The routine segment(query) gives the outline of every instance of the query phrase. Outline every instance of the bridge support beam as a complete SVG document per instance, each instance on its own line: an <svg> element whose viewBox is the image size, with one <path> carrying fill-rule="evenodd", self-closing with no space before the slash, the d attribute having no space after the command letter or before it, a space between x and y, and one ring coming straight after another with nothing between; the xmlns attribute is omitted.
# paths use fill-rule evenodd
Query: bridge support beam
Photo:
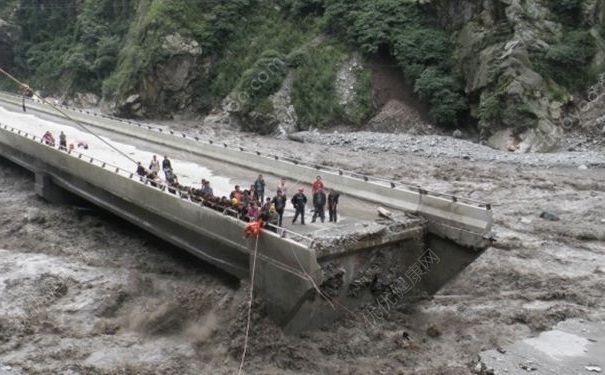
<svg viewBox="0 0 605 375"><path fill-rule="evenodd" d="M35 193L39 196L50 203L66 205L75 205L81 203L82 199L56 185L53 181L51 176L43 171L35 171Z"/></svg>

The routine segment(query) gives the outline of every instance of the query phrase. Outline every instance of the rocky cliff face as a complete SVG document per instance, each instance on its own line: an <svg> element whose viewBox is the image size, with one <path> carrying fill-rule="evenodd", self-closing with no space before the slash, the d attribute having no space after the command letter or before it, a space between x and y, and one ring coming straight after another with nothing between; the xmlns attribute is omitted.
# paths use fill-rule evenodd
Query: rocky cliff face
<svg viewBox="0 0 605 375"><path fill-rule="evenodd" d="M562 108L571 98L568 92L554 80L539 73L537 61L532 57L550 50L553 43L561 39L566 30L548 6L548 1L501 0L497 1L464 0L452 1L433 1L442 24L455 33L457 64L465 80L465 90L470 100L472 114L478 121L483 136L491 146L502 149L543 152L556 149L563 132L561 124ZM603 1L590 1L582 2L582 16L577 24L591 30L602 24L603 12ZM596 68L601 62L593 60L592 64ZM576 69L592 69L589 65ZM598 40L598 33L592 33L593 37ZM598 43L600 54L605 52Z"/></svg>

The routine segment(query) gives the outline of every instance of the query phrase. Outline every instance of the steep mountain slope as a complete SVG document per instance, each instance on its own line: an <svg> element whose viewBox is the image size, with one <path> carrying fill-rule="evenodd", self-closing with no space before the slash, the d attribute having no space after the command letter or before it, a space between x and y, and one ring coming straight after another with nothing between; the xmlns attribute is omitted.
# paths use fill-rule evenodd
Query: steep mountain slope
<svg viewBox="0 0 605 375"><path fill-rule="evenodd" d="M0 47L3 51L0 61L46 94L82 97L77 93L91 93L103 98L104 105L121 116L146 117L204 116L211 113L246 130L268 133L344 124L360 126L381 110L372 94L372 60L375 55L390 56L400 68L402 76L421 104L418 109L428 108L427 120L450 131L459 126L476 126L482 138L494 147L545 152L556 148L565 130L560 119L597 80L605 57L603 37L605 6L603 0L428 0L420 1L398 0L355 1L335 0L236 0L225 2L214 0L7 0L0 8Z"/></svg>

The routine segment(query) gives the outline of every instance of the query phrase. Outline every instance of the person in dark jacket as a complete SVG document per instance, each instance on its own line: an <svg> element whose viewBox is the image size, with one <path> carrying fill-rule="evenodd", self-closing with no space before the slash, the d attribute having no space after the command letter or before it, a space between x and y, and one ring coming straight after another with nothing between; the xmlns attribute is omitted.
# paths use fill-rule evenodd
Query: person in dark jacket
<svg viewBox="0 0 605 375"><path fill-rule="evenodd" d="M259 202L263 202L265 201L264 197L265 189L265 181L263 177L263 175L258 175L258 177L254 183L254 188L258 196L258 200Z"/></svg>
<svg viewBox="0 0 605 375"><path fill-rule="evenodd" d="M273 198L272 202L279 217L278 224L278 226L282 227L283 217L283 216L286 206L287 199L285 194L284 194L282 190L278 190L277 192L277 196Z"/></svg>
<svg viewBox="0 0 605 375"><path fill-rule="evenodd" d="M293 205L295 210L295 214L294 218L292 222L294 224L300 214L301 220L301 224L304 225L304 213L307 201L307 198L304 194L304 189L300 188L296 194L292 197L291 202Z"/></svg>
<svg viewBox="0 0 605 375"><path fill-rule="evenodd" d="M312 224L317 220L318 215L322 223L325 221L325 208L327 199L322 187L313 194L313 198L314 214L313 213Z"/></svg>
<svg viewBox="0 0 605 375"><path fill-rule="evenodd" d="M137 164L137 168L136 173L140 178L141 181L143 181L145 177L146 177L148 173L146 169L142 166L141 162L138 162Z"/></svg>
<svg viewBox="0 0 605 375"><path fill-rule="evenodd" d="M61 131L59 137L59 149L63 151L66 151L67 149L66 135L65 134L63 131Z"/></svg>
<svg viewBox="0 0 605 375"><path fill-rule="evenodd" d="M171 162L170 161L167 156L164 156L164 158L162 162L162 169L168 169L172 170Z"/></svg>
<svg viewBox="0 0 605 375"><path fill-rule="evenodd" d="M168 178L172 171L172 168L171 163L167 156L164 156L164 158L162 162L162 168L165 174L166 178L167 180Z"/></svg>
<svg viewBox="0 0 605 375"><path fill-rule="evenodd" d="M337 208L339 201L339 196L340 194L335 191L336 190L331 189L327 199L328 202L329 220L331 222L337 223Z"/></svg>
<svg viewBox="0 0 605 375"><path fill-rule="evenodd" d="M202 180L202 187L200 191L201 195L206 199L213 197L213 190L210 185L210 182L206 180Z"/></svg>

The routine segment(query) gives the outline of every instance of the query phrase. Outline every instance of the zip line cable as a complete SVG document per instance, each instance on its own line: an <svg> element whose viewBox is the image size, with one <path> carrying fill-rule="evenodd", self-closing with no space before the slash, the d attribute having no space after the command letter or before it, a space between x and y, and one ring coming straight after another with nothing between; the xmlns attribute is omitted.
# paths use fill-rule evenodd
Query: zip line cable
<svg viewBox="0 0 605 375"><path fill-rule="evenodd" d="M129 155L120 150L109 142L104 139L91 130L81 122L75 119L48 101L44 98L36 95L43 103L49 106L66 118L79 126L87 132L91 134L102 142L109 147L135 164L138 164L138 162L130 157ZM0 72L13 81L23 89L27 92L33 92L33 90L26 84L20 81L0 67Z"/></svg>

